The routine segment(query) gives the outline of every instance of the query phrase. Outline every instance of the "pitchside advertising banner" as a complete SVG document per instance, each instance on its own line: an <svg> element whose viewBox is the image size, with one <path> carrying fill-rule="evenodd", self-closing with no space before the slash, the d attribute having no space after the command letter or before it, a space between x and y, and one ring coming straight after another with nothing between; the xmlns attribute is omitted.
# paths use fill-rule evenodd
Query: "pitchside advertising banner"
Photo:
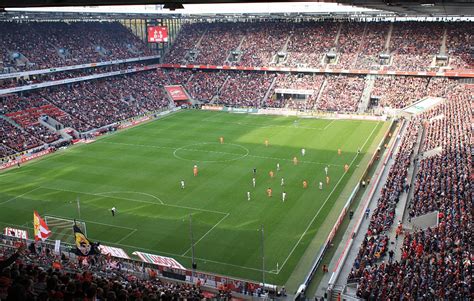
<svg viewBox="0 0 474 301"><path fill-rule="evenodd" d="M167 27L161 26L152 26L148 27L148 42L151 43L168 42L168 32Z"/></svg>
<svg viewBox="0 0 474 301"><path fill-rule="evenodd" d="M178 85L174 85L176 86L165 86L166 91L167 91L174 101L178 101L189 100L189 99L182 86Z"/></svg>

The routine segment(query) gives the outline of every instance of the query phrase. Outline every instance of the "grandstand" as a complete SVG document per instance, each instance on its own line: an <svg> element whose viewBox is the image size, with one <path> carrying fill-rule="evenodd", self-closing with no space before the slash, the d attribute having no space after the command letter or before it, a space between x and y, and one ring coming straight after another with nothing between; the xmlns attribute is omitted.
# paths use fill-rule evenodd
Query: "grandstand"
<svg viewBox="0 0 474 301"><path fill-rule="evenodd" d="M361 7L311 9L312 5L281 4L284 12L243 12L221 13L167 12L158 7L150 11L121 13L15 10L0 11L0 224L4 233L0 238L0 294L0 300L47 299L170 300L215 298L221 300L279 299L354 300L474 300L472 270L473 187L474 33L474 6L468 3L449 4L429 3L380 6L380 1L360 1ZM47 240L35 242L31 212L38 211L51 231ZM90 239L92 254L84 257L76 251L75 224Z"/></svg>

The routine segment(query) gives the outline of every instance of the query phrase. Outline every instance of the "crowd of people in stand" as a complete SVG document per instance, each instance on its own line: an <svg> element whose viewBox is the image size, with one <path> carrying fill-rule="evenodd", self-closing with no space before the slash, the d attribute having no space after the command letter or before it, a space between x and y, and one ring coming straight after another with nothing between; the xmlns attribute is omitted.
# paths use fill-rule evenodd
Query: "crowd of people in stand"
<svg viewBox="0 0 474 301"><path fill-rule="evenodd" d="M217 295L209 292L203 292L199 286L190 284L161 280L155 277L150 272L147 278L140 277L132 270L142 270L138 267L132 269L123 266L122 262L111 257L102 255L85 258L75 258L66 256L66 252L59 256L46 246L42 247L30 244L27 251L22 245L16 252L10 247L0 247L0 300L106 300L110 301L119 300L202 300L206 297L213 297ZM218 295L230 297L230 293L222 290Z"/></svg>
<svg viewBox="0 0 474 301"><path fill-rule="evenodd" d="M473 215L472 158L471 142L472 130L472 90L462 85L458 85L448 92L447 100L417 117L412 123L425 131L421 142L419 167L415 179L413 200L409 200L408 209L409 219L429 213L437 212L438 223L425 229L416 229L405 232L399 260L380 261L367 255L370 249L365 242L361 247L360 253L349 277L358 281L358 296L370 300L392 299L421 300L470 300L473 296L472 261L472 242L474 238L472 230ZM374 216L391 216L392 209L382 208ZM426 152L441 147L440 152L425 156ZM401 172L406 170L406 166L397 166ZM373 216L371 221L378 218Z"/></svg>
<svg viewBox="0 0 474 301"><path fill-rule="evenodd" d="M38 139L22 129L20 129L10 123L4 119L0 119L0 139L2 146L0 149L0 157L5 157L15 153L20 152L26 149L30 149L39 146L44 143Z"/></svg>
<svg viewBox="0 0 474 301"><path fill-rule="evenodd" d="M2 131L1 138L2 144L0 157L4 157L12 154L30 149L46 143L52 143L62 137L53 130L40 123L40 118L44 117L53 118L65 127L71 128L80 132L85 132L112 124L133 117L169 107L169 100L166 95L163 86L169 84L170 80L162 70L146 72L136 73L66 85L56 86L40 90L34 90L25 95L11 94L0 97L0 113L22 128L19 128L5 119L1 119L2 123ZM53 128L57 129L55 124L50 124Z"/></svg>
<svg viewBox="0 0 474 301"><path fill-rule="evenodd" d="M161 81L162 76L161 72L152 71L85 82L64 86L58 86L42 92L43 97L70 115L80 120L82 122L76 125L70 124L64 124L68 127L72 127L81 132L88 131L95 128L99 128L123 120L148 112L157 110L168 106L169 102L163 90Z"/></svg>
<svg viewBox="0 0 474 301"><path fill-rule="evenodd" d="M291 37L288 43L287 51L288 57L286 61L283 65L293 67L322 67L324 64L324 60L326 53L328 53L334 45L334 38L337 34L339 23L331 22L300 22L294 24L291 33Z"/></svg>
<svg viewBox="0 0 474 301"><path fill-rule="evenodd" d="M88 68L72 70L70 70L63 72L43 73L41 74L31 75L24 77L16 78L0 79L0 89L3 89L29 85L51 81L56 81L65 79L76 78L80 77L106 73L111 72L141 67L145 66L147 61L137 63L115 64L104 66Z"/></svg>
<svg viewBox="0 0 474 301"><path fill-rule="evenodd" d="M272 97L266 100L263 106L267 107L296 109L298 110L313 109L317 97L325 79L325 75L307 74L295 74L283 73L277 75L275 84L271 92Z"/></svg>
<svg viewBox="0 0 474 301"><path fill-rule="evenodd" d="M399 23L394 23L390 45L390 50L393 55L393 61L392 65L398 70L422 71L430 68L434 59L434 56L440 54L441 45L441 41L443 34L444 23L430 23L429 25L423 22L403 22Z"/></svg>
<svg viewBox="0 0 474 301"><path fill-rule="evenodd" d="M319 99L316 104L316 108L322 111L345 112L356 112L365 86L365 78L357 76L335 75L327 78L327 81L323 91Z"/></svg>
<svg viewBox="0 0 474 301"><path fill-rule="evenodd" d="M369 28L365 30L365 34L361 49L356 60L356 69L380 69L381 66L379 54L386 54L387 50L385 46L388 33L389 29L389 24L382 22L371 22L368 26Z"/></svg>
<svg viewBox="0 0 474 301"><path fill-rule="evenodd" d="M424 77L402 76L378 76L375 82L374 87L371 93L371 97L379 99L379 105L383 107L388 107L398 109L404 108L426 97L445 97L452 88L456 87L457 84L455 80L451 80L447 78Z"/></svg>
<svg viewBox="0 0 474 301"><path fill-rule="evenodd" d="M458 23L446 24L447 30L447 54L449 57L449 63L453 68L458 69L473 69L474 63L474 58L472 52L472 47L474 36L474 29L471 23L467 22L460 22Z"/></svg>
<svg viewBox="0 0 474 301"><path fill-rule="evenodd" d="M193 63L217 65L230 64L241 66L259 66L312 67L318 68L327 66L337 68L368 69L388 68L398 70L422 71L440 68L435 63L435 55L444 54L449 55L448 67L467 69L474 69L474 61L469 47L472 43L472 39L474 27L472 23L464 22L447 23L443 22L336 22L330 21L312 22L308 21L288 22L262 21L258 22L223 22L186 24L166 57L166 63ZM228 60L233 51L240 59L234 62ZM326 59L327 53L337 56L334 60ZM381 61L380 54L388 55L385 61ZM442 43L446 29L446 46Z"/></svg>
<svg viewBox="0 0 474 301"><path fill-rule="evenodd" d="M187 81L184 86L193 98L202 101L206 103L211 101L218 93L220 89L229 75L224 72L214 72L198 71L193 73L191 79Z"/></svg>
<svg viewBox="0 0 474 301"><path fill-rule="evenodd" d="M25 22L21 23L15 22L1 22L0 47L2 51L0 58L3 68L11 67L18 71L40 69L105 61L116 59L124 59L151 55L152 53L145 43L141 40L128 29L117 22Z"/></svg>
<svg viewBox="0 0 474 301"><path fill-rule="evenodd" d="M417 122L409 122L405 135L402 138L398 152L395 158L394 163L390 169L385 183L377 202L377 206L370 218L369 226L356 258L352 269L349 275L348 281L357 280L370 275L372 269L376 268L376 263L385 257L388 250L389 239L388 232L393 225L396 206L402 193L406 193L407 184L407 177L408 169L412 162L412 157L416 141L419 134L419 127ZM362 292L364 288L361 283L360 289Z"/></svg>
<svg viewBox="0 0 474 301"><path fill-rule="evenodd" d="M216 103L230 106L249 107L261 107L262 102L272 83L276 75L273 73L255 73L253 72L249 73L241 72L235 73L236 72L228 74L230 75L220 90Z"/></svg>

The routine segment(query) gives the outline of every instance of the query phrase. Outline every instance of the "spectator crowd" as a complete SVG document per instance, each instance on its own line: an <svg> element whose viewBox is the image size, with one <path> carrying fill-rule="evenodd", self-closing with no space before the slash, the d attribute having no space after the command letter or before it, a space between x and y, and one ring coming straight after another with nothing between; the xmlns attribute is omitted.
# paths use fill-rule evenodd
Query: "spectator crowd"
<svg viewBox="0 0 474 301"><path fill-rule="evenodd" d="M415 178L414 195L407 207L409 219L437 211L438 223L425 229L406 230L400 252L400 260L383 261L383 255L371 257L374 244L378 249L387 243L374 241L363 243L349 278L358 281L358 296L370 300L386 300L390 299L409 300L469 300L473 298L472 260L473 222L472 152L471 148L472 124L472 90L462 85L458 85L448 91L447 100L417 117L412 123L425 132L421 139L420 160ZM381 231L388 231L385 225L390 226L393 208L380 206L380 199L379 204L371 219L370 232L376 220ZM441 147L440 151L425 157L426 152ZM393 180L390 176L383 190L384 192ZM407 166L395 166L401 172L405 172ZM404 139L411 134L409 129ZM372 239L373 232L367 235Z"/></svg>
<svg viewBox="0 0 474 301"><path fill-rule="evenodd" d="M169 63L192 63L216 65L231 65L259 67L264 66L301 67L331 67L349 69L376 69L387 68L406 71L425 71L439 68L434 57L440 54L448 56L448 67L456 69L474 69L471 48L474 28L471 22L397 22L391 23L387 22L295 21L280 22L270 21L256 21L254 22L216 22L210 23L202 22L187 24L183 27L165 60ZM239 59L235 61L228 61L232 52L237 52ZM334 60L327 59L327 53L335 56ZM387 59L381 60L380 54L387 55ZM443 45L444 37L446 27L446 45Z"/></svg>
<svg viewBox="0 0 474 301"><path fill-rule="evenodd" d="M25 22L21 23L15 22L1 22L0 43L1 55L0 59L4 68L10 67L17 71L42 69L56 67L131 58L151 55L152 53L145 43L136 36L128 29L117 22Z"/></svg>

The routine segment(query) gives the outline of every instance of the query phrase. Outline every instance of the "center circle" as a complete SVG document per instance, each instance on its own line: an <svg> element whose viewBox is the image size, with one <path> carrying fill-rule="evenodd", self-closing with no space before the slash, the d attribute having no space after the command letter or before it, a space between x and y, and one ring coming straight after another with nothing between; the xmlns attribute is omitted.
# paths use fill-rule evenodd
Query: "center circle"
<svg viewBox="0 0 474 301"><path fill-rule="evenodd" d="M174 157L178 158L178 159L196 162L226 162L238 160L244 158L249 155L249 149L241 145L229 143L207 142L197 143L184 146L177 148L173 153Z"/></svg>

